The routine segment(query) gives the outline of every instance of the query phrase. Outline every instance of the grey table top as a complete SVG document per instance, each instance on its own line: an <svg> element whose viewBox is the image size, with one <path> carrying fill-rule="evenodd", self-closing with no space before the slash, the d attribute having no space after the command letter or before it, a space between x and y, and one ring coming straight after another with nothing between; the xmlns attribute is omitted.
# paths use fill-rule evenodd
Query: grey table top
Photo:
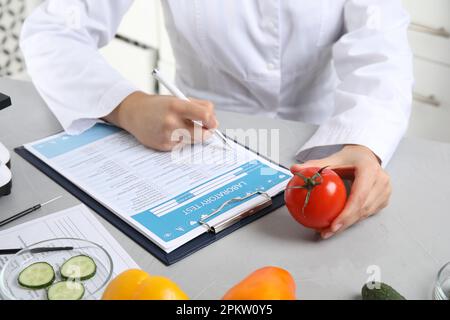
<svg viewBox="0 0 450 320"><path fill-rule="evenodd" d="M359 297L360 287L369 278L368 267L379 266L381 273L381 279L396 288L409 299L430 299L435 277L440 267L450 259L450 187L448 181L450 177L450 145L436 142L416 139L404 139L387 169L392 177L394 191L390 205L380 214L361 223L342 234L327 241L320 240L317 235L293 222L286 208L282 208L200 251L169 268L165 266L106 221L96 215L101 222L143 269L152 274L168 276L178 283L193 299L218 299L234 284L256 269L269 265L281 266L291 272L298 284L298 299L353 299ZM11 152L16 147L61 131L61 127L37 93L31 83L0 79L0 91L12 96L13 106L0 112L0 139ZM13 174L13 192L11 196L0 198L0 219L6 218L17 212L58 195L64 195L63 199L10 225L16 225L79 204L79 201L25 161L12 152ZM223 128L242 128L279 129L281 141L281 163L288 166L294 162L295 153L316 128L300 123L227 113L218 113Z"/></svg>

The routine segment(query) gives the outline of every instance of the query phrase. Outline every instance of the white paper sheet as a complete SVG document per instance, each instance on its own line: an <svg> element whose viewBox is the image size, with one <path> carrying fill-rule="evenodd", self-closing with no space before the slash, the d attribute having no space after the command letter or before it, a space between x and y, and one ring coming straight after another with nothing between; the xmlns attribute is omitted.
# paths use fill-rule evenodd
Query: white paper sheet
<svg viewBox="0 0 450 320"><path fill-rule="evenodd" d="M128 269L140 268L137 264L94 216L86 206L79 205L11 228L0 231L0 249L6 249L21 248L42 241L57 238L75 238L88 240L96 243L102 246L110 255L113 261L113 277ZM1 270L11 256L7 255L0 255L0 268ZM29 290L30 299L34 299L38 293Z"/></svg>

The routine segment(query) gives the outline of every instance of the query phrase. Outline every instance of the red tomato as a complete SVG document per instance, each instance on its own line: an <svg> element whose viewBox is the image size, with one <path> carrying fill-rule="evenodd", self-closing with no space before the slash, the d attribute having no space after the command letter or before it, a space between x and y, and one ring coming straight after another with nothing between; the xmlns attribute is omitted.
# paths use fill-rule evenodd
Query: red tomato
<svg viewBox="0 0 450 320"><path fill-rule="evenodd" d="M305 168L296 172L286 188L285 197L286 204L289 211L295 220L306 227L314 229L321 229L328 228L336 217L340 214L344 207L346 202L346 188L341 178L333 171L329 169L311 168Z"/></svg>

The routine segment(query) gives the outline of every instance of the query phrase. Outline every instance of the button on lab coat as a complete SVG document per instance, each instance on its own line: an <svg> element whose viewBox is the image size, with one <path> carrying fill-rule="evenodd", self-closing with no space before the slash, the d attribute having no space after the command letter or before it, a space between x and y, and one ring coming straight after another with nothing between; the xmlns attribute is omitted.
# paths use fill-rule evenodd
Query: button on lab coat
<svg viewBox="0 0 450 320"><path fill-rule="evenodd" d="M305 155L321 147L335 148L347 144L357 144L369 147L386 165L406 130L411 108L412 58L407 39L408 16L398 0L162 0L167 27L177 62L177 84L187 95L213 101L218 109L300 121L319 125L318 130L303 147L301 154ZM27 19L22 34L21 44L30 74L38 90L68 133L77 134L91 127L102 117L107 115L127 96L138 89L109 65L98 52L98 48L105 46L114 36L122 18L132 4L133 0L48 0Z"/></svg>

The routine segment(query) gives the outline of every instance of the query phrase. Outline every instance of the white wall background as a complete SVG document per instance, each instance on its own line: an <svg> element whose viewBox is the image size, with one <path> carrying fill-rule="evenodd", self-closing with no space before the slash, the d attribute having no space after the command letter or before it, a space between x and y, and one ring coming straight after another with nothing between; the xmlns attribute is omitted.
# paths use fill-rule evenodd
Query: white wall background
<svg viewBox="0 0 450 320"><path fill-rule="evenodd" d="M411 45L415 54L415 74L416 86L414 90L415 94L415 99L408 135L417 136L441 141L450 142L450 24L450 0L403 0L405 6L411 15L412 23L409 35Z"/></svg>

